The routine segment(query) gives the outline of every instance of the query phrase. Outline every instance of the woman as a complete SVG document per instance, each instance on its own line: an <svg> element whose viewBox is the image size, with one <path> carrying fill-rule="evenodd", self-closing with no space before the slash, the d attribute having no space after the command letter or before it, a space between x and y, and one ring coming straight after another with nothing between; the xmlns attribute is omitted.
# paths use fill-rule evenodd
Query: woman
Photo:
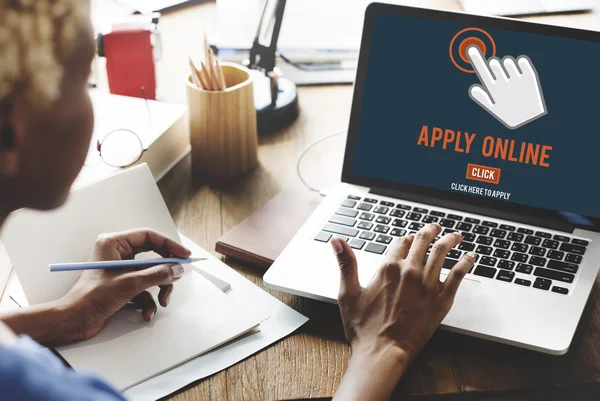
<svg viewBox="0 0 600 401"><path fill-rule="evenodd" d="M66 201L68 192L84 161L92 133L93 113L87 91L87 83L94 46L87 3L79 0L0 0L0 226L12 211L24 207L45 210L56 208ZM437 224L424 227L416 236L403 237L391 246L386 260L368 287L362 288L358 281L356 260L351 247L337 238L330 242L339 262L341 279L339 302L346 335L353 351L348 370L336 395L339 400L383 400L388 398L396 383L448 313L461 280L473 264L475 255L468 254L456 264L443 284L438 280L446 253L462 240L459 234L446 235L435 244L427 263L423 262L429 245L442 230ZM123 396L100 378L66 369L52 353L37 344L56 345L89 338L100 332L110 317L130 301L137 304L147 322L158 312L156 302L146 289L160 286L158 304L167 308L176 281L184 274L181 265L163 265L145 270L124 272L106 271L85 271L70 292L59 300L13 311L0 316L0 393L5 400L122 400ZM154 231L143 229L100 236L90 258L94 261L132 258L137 253L152 250L164 256L189 257L190 250Z"/></svg>

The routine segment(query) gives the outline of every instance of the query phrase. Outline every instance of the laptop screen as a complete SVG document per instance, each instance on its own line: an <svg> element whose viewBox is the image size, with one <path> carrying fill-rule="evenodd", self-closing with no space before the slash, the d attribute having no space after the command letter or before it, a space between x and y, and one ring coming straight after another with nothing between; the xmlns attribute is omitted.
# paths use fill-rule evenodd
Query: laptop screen
<svg viewBox="0 0 600 401"><path fill-rule="evenodd" d="M577 216L600 217L599 183L597 178L600 147L600 42L499 28L503 21L477 17L476 24L380 12L373 16L367 49L361 56L365 58L362 93L356 127L350 170L352 176L379 182L404 184L438 190L437 194L461 194L476 202L483 199L561 212L582 222L587 219ZM481 21L495 21L493 28Z"/></svg>

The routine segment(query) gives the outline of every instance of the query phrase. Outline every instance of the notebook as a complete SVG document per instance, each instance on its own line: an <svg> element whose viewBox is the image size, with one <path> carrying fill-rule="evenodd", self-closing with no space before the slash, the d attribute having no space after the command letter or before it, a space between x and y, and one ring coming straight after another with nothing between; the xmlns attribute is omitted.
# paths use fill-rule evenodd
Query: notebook
<svg viewBox="0 0 600 401"><path fill-rule="evenodd" d="M101 181L73 191L67 203L58 210L47 212L21 210L13 213L7 221L2 238L29 303L34 304L54 300L66 294L77 279L79 272L50 273L47 266L52 262L75 262L87 260L99 233L143 227L153 228L178 241L178 233L147 164L130 169ZM126 389L197 356L201 355L254 329L270 315L244 313L242 306L197 272L203 262L199 262L198 267L187 265L185 276L176 283L171 303L167 308L160 307L151 323L144 322L139 311L126 307L109 320L107 327L97 336L89 340L56 348L74 369L91 371L103 376L121 390Z"/></svg>

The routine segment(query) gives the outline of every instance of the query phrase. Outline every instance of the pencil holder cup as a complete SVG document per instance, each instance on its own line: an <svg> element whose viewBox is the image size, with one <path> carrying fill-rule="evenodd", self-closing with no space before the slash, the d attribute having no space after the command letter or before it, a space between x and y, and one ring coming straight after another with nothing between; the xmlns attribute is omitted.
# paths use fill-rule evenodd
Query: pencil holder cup
<svg viewBox="0 0 600 401"><path fill-rule="evenodd" d="M247 172L255 168L258 164L258 146L256 112L254 104L253 79L249 71L244 67L231 63L221 63L227 89L220 91L207 91L194 85L189 75L186 83L187 89L188 111L192 159L192 169L195 174L211 178L231 178Z"/></svg>

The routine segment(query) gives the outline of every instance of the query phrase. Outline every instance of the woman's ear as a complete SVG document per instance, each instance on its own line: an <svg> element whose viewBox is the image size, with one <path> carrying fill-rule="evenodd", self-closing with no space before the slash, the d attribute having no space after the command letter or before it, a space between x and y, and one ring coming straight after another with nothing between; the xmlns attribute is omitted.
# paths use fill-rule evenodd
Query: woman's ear
<svg viewBox="0 0 600 401"><path fill-rule="evenodd" d="M19 155L16 148L16 141L14 128L8 120L0 120L0 177L7 178L14 178L18 173L19 159Z"/></svg>

